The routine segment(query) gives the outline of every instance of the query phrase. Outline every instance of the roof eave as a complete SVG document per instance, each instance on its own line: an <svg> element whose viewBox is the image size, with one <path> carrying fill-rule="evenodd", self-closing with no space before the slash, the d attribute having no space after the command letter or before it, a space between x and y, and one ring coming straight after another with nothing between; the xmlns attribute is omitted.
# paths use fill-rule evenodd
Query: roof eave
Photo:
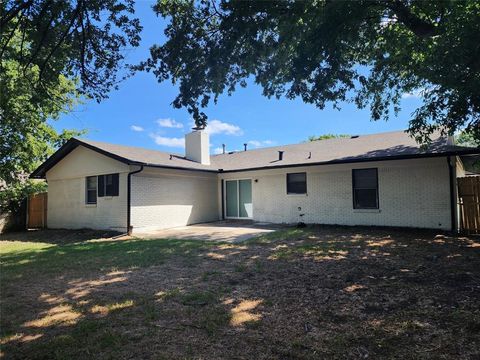
<svg viewBox="0 0 480 360"><path fill-rule="evenodd" d="M39 179L45 178L46 173L67 155L77 147L81 145L91 150L128 165L141 165L149 167L189 171L205 172L212 173L228 173L263 170L286 168L314 166L355 163L409 159L468 155L480 154L480 148L459 149L457 150L438 153L425 153L405 155L377 157L375 158L348 158L309 163L298 163L281 165L253 167L249 168L224 170L220 168L214 169L206 169L176 166L172 165L163 165L134 161L117 155L75 138L71 138L51 156L35 170L31 173L30 178Z"/></svg>
<svg viewBox="0 0 480 360"><path fill-rule="evenodd" d="M159 168L177 170L192 171L203 172L216 173L221 172L217 169L204 169L198 168L182 167L178 166L162 165L146 163L141 164L139 163L136 165L143 165L147 167Z"/></svg>
<svg viewBox="0 0 480 360"><path fill-rule="evenodd" d="M453 156L480 154L480 149L476 148L471 150L461 151L455 151L439 153L414 154L406 155L390 156L371 158L360 158L331 160L327 161L310 163L300 163L280 165L256 167L239 169L223 170L220 172L225 173L231 173L249 171L254 171L276 169L284 168L305 167L327 165L370 162L385 161L401 160L423 158L429 158Z"/></svg>
<svg viewBox="0 0 480 360"><path fill-rule="evenodd" d="M71 138L42 164L30 174L29 178L36 179L44 179L47 172L72 151L77 147L81 145L89 149L113 159L114 159L128 165L141 165L149 167L170 169L179 170L196 171L214 173L219 171L215 169L203 169L186 167L154 164L135 161L122 157L75 138Z"/></svg>
<svg viewBox="0 0 480 360"><path fill-rule="evenodd" d="M52 155L36 169L30 174L29 178L38 179L44 179L47 172L66 156L77 147L80 145L106 156L126 164L137 164L137 162L124 158L89 144L75 138L71 138L63 145Z"/></svg>

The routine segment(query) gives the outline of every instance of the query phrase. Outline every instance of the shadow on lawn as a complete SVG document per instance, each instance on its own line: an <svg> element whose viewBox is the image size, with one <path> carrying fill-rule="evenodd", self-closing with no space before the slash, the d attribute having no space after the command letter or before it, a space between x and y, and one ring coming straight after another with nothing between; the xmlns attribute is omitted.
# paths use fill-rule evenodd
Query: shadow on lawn
<svg viewBox="0 0 480 360"><path fill-rule="evenodd" d="M48 244L33 251L19 248L2 255L2 350L7 358L185 358L303 358L335 357L358 358L435 358L441 355L446 358L471 357L477 355L480 337L479 290L479 244L470 238L459 238L416 231L330 227L316 227L304 229L290 229L262 236L241 244L233 244L178 240L133 240L80 242L72 244Z"/></svg>
<svg viewBox="0 0 480 360"><path fill-rule="evenodd" d="M31 230L19 232L15 232L0 234L0 241L14 241L29 242L55 244L65 244L81 242L97 239L110 239L115 236L121 235L121 233L114 231L93 230L89 229L67 230L58 229L54 230L49 229L47 230Z"/></svg>

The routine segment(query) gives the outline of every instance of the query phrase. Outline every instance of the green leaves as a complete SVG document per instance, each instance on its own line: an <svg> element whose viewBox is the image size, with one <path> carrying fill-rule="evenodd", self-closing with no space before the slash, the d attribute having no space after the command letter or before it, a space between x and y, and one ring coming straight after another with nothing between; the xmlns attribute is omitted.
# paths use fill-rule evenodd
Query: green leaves
<svg viewBox="0 0 480 360"><path fill-rule="evenodd" d="M480 87L480 48L477 43L480 30L480 3L473 1L329 1L215 1L165 1L158 1L154 8L157 14L170 20L165 32L168 40L164 44L151 47L150 59L140 65L138 69L152 71L160 81L169 80L179 85L179 93L173 102L174 107L186 107L199 126L205 126L208 117L203 110L222 93L232 94L238 85L244 86L247 79L252 79L263 88L263 95L269 97L301 98L304 102L314 104L321 109L331 102L335 108L345 101L355 103L359 108L369 107L373 120L386 120L399 111L403 94L424 89L423 104L412 116L409 129L421 141L428 141L429 134L438 129L450 133L463 128L479 137Z"/></svg>
<svg viewBox="0 0 480 360"><path fill-rule="evenodd" d="M317 141L331 139L346 138L350 138L351 136L352 135L344 134L325 134L317 136L313 135L308 137L308 141L312 142L313 141Z"/></svg>
<svg viewBox="0 0 480 360"><path fill-rule="evenodd" d="M98 0L54 1L28 0L22 1L6 0L1 3L0 21L1 25L0 46L0 207L16 210L22 197L41 186L27 181L27 176L58 147L70 137L80 135L85 131L65 130L58 134L51 125L60 115L71 111L81 99L90 98L100 101L108 96L109 90L116 87L120 80L131 75L130 69L124 65L126 46L135 47L139 45L141 28L138 19L134 18L133 0Z"/></svg>
<svg viewBox="0 0 480 360"><path fill-rule="evenodd" d="M40 95L32 85L38 80L40 72L38 66L31 66L24 71L20 63L11 58L2 60L0 78L1 93L0 100L0 207L1 211L17 211L23 199L31 193L44 191L47 183L27 180L29 173L44 160L53 153L54 149L68 138L83 132L65 130L59 135L47 121L57 119L61 113L68 112L78 101L78 94L75 89L75 82L67 79L62 75L58 76L56 83L51 79L48 87L44 89L46 96ZM15 35L6 51L12 55L20 50L20 35Z"/></svg>
<svg viewBox="0 0 480 360"><path fill-rule="evenodd" d="M36 67L39 72L35 82L31 84L41 96L47 96L46 92L51 82L56 82L59 75L69 79L78 79L77 90L81 94L99 101L107 97L109 90L116 87L119 81L130 74L124 71L125 48L139 46L141 26L138 19L134 18L133 0L83 0L69 1L65 0L55 1L29 0L19 5L18 1L8 0L2 3L0 54L2 60L10 59L18 62L21 68L20 76L25 76L31 67ZM18 52L13 53L8 51L15 39L20 39Z"/></svg>

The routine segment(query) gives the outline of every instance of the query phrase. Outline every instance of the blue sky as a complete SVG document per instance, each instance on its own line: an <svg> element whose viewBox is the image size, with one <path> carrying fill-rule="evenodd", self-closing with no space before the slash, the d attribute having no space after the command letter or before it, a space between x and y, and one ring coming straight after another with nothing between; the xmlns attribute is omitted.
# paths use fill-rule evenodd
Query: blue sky
<svg viewBox="0 0 480 360"><path fill-rule="evenodd" d="M243 149L243 144L248 143L250 148L296 143L306 140L308 136L328 133L365 134L406 129L410 115L419 104L419 99L413 95L406 95L402 102L402 111L396 118L392 118L387 122L382 121L374 122L370 120L369 110L359 110L353 105L345 104L340 111L333 109L330 104L322 111L299 100L267 99L261 95L261 88L252 84L244 89L239 89L231 96L221 96L217 105L210 105L206 112L209 117L210 140L212 153L218 151L225 142L229 151ZM158 83L152 73L139 73L120 84L119 90L112 91L108 99L99 104L93 101L86 102L71 113L64 116L53 125L59 130L65 128L88 129L88 134L84 136L89 139L127 145L138 146L170 152L183 153L182 142L185 133L190 131L192 124L191 116L183 109L175 109L170 105L177 93L177 88L168 82ZM127 62L135 63L147 58L151 44L162 43L165 39L163 32L165 20L156 17L151 8L152 1L137 1L136 12L142 23L143 27L141 47L128 52Z"/></svg>

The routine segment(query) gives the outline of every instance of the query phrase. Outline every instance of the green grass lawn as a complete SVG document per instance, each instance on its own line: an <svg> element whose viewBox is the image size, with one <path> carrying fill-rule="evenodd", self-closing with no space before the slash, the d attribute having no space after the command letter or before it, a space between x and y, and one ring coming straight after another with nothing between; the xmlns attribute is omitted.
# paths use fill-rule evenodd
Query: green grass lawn
<svg viewBox="0 0 480 360"><path fill-rule="evenodd" d="M0 239L0 333L1 355L7 359L124 359L136 358L175 359L223 359L227 358L284 359L352 358L467 359L480 357L480 241L474 238L445 236L423 231L335 227L312 227L303 229L288 229L269 234L238 244L163 239L155 240L114 240L102 238L95 232L44 231L33 233L3 235Z"/></svg>

